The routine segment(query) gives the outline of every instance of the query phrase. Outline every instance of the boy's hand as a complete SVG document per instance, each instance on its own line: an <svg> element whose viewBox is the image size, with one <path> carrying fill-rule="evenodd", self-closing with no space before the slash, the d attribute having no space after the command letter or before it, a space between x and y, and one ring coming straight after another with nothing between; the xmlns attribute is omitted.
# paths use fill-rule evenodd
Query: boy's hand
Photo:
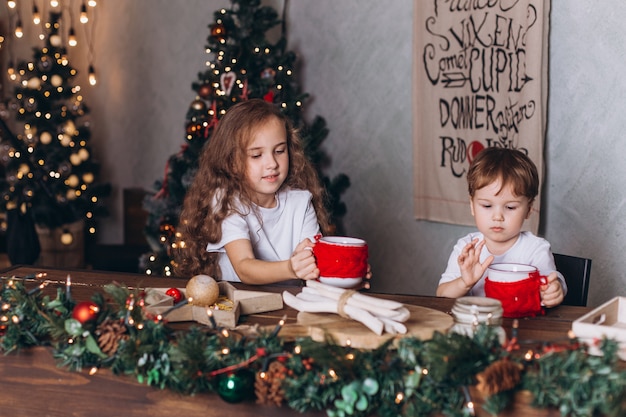
<svg viewBox="0 0 626 417"><path fill-rule="evenodd" d="M557 272L553 272L548 275L547 280L547 284L540 286L540 292L542 303L547 307L553 307L559 305L563 301L564 297L562 286L558 280Z"/></svg>
<svg viewBox="0 0 626 417"><path fill-rule="evenodd" d="M306 280L319 278L319 270L317 267L316 261L312 251L314 244L310 239L306 238L297 245L289 261L290 268L293 272L295 277Z"/></svg>
<svg viewBox="0 0 626 417"><path fill-rule="evenodd" d="M460 268L462 281L469 291L480 279L495 257L491 255L482 263L480 263L480 254L485 244L484 240L479 242L478 239L474 239L464 247L458 258L458 263Z"/></svg>

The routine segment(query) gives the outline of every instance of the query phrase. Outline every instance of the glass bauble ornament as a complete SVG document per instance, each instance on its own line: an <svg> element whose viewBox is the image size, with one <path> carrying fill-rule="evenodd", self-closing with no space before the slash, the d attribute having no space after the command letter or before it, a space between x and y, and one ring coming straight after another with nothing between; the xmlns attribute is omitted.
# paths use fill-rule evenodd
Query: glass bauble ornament
<svg viewBox="0 0 626 417"><path fill-rule="evenodd" d="M78 321L82 324L97 318L99 311L99 306L92 301L84 301L77 303L72 312L72 318Z"/></svg>
<svg viewBox="0 0 626 417"><path fill-rule="evenodd" d="M41 79L37 77L32 77L27 81L26 86L31 89L38 89L41 85Z"/></svg>
<svg viewBox="0 0 626 417"><path fill-rule="evenodd" d="M212 86L208 83L203 83L198 89L198 96L205 100L210 98L213 92L213 90Z"/></svg>
<svg viewBox="0 0 626 417"><path fill-rule="evenodd" d="M60 75L56 74L55 74L50 78L50 82L52 86L56 87L60 87L63 83L63 79Z"/></svg>
<svg viewBox="0 0 626 417"><path fill-rule="evenodd" d="M44 131L45 132L41 132L40 137L39 136L40 143L45 145L50 144L52 140L52 136L50 132Z"/></svg>
<svg viewBox="0 0 626 417"><path fill-rule="evenodd" d="M88 173L84 173L82 177L84 183L87 184L91 184L94 180L94 174L90 172L86 172Z"/></svg>
<svg viewBox="0 0 626 417"><path fill-rule="evenodd" d="M81 164L82 162L82 158L81 160L80 156L76 153L70 155L70 161L72 165L77 166Z"/></svg>
<svg viewBox="0 0 626 417"><path fill-rule="evenodd" d="M61 36L57 34L52 34L54 35L50 35L49 40L50 44L55 47L59 47L62 45L62 41Z"/></svg>
<svg viewBox="0 0 626 417"><path fill-rule="evenodd" d="M198 97L191 103L190 107L198 111L202 111L206 110L206 103Z"/></svg>
<svg viewBox="0 0 626 417"><path fill-rule="evenodd" d="M217 391L219 396L224 400L230 403L238 403L253 397L254 391L254 375L249 369L238 369L240 370L219 375L217 383Z"/></svg>

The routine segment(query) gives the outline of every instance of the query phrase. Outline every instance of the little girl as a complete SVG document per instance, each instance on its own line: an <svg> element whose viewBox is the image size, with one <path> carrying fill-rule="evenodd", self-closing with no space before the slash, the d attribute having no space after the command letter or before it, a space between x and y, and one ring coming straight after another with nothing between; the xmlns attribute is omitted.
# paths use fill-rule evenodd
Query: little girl
<svg viewBox="0 0 626 417"><path fill-rule="evenodd" d="M325 192L319 181L316 171L305 155L297 133L289 121L273 104L257 99L236 104L224 115L201 154L197 173L185 197L180 222L184 245L177 254L177 276L191 276L202 273L224 280L255 284L267 284L294 279L316 279L320 275L311 250L314 236L330 230L329 217L324 205Z"/></svg>

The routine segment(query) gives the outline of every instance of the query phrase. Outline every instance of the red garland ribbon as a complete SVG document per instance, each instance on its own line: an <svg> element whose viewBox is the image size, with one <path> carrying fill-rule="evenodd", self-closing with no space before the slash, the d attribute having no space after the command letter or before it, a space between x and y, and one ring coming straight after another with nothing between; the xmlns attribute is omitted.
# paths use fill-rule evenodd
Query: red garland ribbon
<svg viewBox="0 0 626 417"><path fill-rule="evenodd" d="M247 366L258 359L262 357L266 356L266 352L264 348L257 348L257 353L246 360L237 364L232 365L224 368L218 369L213 371L208 374L211 378L221 374L231 372Z"/></svg>
<svg viewBox="0 0 626 417"><path fill-rule="evenodd" d="M247 78L244 80L242 92L240 97L242 101L246 101L249 99L248 90L248 82Z"/></svg>
<svg viewBox="0 0 626 417"><path fill-rule="evenodd" d="M213 116L211 120L207 125L205 129L204 135L205 139L208 138L211 128L213 128L217 126L219 121L218 118L217 113L216 102L217 101L213 100L212 105Z"/></svg>

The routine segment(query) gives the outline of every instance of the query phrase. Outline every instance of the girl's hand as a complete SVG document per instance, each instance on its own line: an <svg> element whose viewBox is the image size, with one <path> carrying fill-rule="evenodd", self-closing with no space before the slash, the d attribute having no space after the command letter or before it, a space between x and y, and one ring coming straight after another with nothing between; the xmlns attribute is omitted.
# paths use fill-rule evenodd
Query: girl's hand
<svg viewBox="0 0 626 417"><path fill-rule="evenodd" d="M317 267L316 261L312 251L314 244L311 240L305 239L298 244L289 260L290 267L293 272L295 277L306 280L319 278L319 270Z"/></svg>
<svg viewBox="0 0 626 417"><path fill-rule="evenodd" d="M494 259L493 255L489 256L483 263L480 263L480 254L485 244L485 240L479 242L478 239L474 239L464 247L458 258L458 262L461 273L461 279L468 291L479 281L488 267Z"/></svg>
<svg viewBox="0 0 626 417"><path fill-rule="evenodd" d="M540 286L540 292L542 303L547 307L553 307L559 305L563 301L564 297L562 286L558 280L558 276L556 272L553 272L548 275L547 280L547 284Z"/></svg>

